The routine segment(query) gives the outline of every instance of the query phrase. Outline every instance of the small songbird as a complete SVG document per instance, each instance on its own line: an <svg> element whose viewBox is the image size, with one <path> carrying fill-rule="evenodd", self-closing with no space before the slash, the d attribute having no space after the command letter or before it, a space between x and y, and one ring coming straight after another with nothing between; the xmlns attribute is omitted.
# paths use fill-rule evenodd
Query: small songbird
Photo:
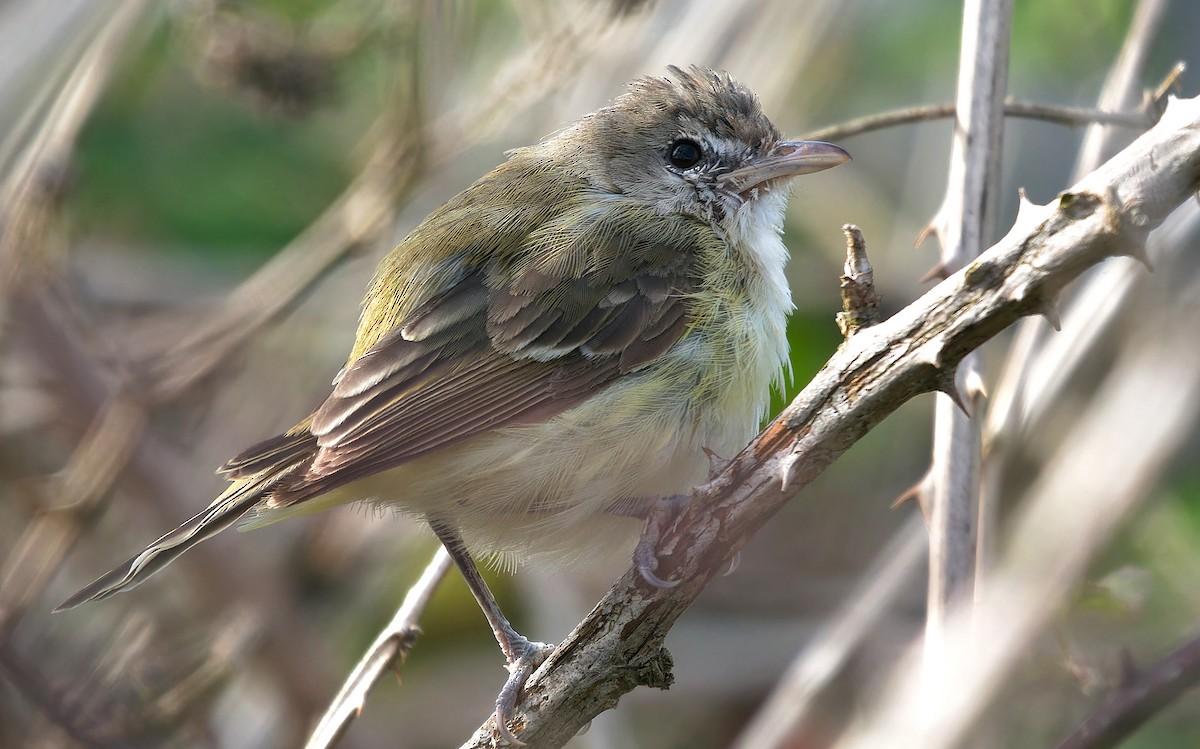
<svg viewBox="0 0 1200 749"><path fill-rule="evenodd" d="M787 361L786 318L793 306L783 269L788 255L780 237L790 178L840 165L850 157L834 144L782 140L752 92L723 73L671 67L669 78L642 77L613 102L534 146L513 150L507 161L429 215L383 260L367 292L355 344L325 401L293 429L249 448L220 469L232 483L209 507L69 599L60 610L138 586L193 545L245 518L251 527L360 500L402 510L425 520L450 552L482 607L508 660L511 677L497 700L497 728L516 744L506 722L524 681L549 649L516 633L503 616L471 560L474 555L507 565L534 558L583 561L634 547L641 521L659 499L688 493L707 478L706 450L731 456L755 434ZM647 580L658 585L652 557L637 559Z"/></svg>

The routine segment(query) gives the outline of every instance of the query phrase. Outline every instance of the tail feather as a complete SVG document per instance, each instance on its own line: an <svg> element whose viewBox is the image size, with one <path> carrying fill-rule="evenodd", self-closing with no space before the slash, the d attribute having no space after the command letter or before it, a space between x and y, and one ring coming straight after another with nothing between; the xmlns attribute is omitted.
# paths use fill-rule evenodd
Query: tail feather
<svg viewBox="0 0 1200 749"><path fill-rule="evenodd" d="M264 491L271 482L260 480L237 482L203 511L149 545L146 549L76 593L56 608L55 612L66 610L87 602L101 600L135 587L165 567L193 546L227 528L244 515L261 500Z"/></svg>

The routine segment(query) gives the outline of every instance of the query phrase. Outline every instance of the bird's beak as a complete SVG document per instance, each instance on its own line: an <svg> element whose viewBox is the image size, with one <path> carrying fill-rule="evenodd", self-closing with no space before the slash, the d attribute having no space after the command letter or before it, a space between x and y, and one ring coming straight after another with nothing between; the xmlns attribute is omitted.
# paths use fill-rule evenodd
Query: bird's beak
<svg viewBox="0 0 1200 749"><path fill-rule="evenodd" d="M847 152L838 146L820 141L787 141L777 144L766 156L722 176L725 183L741 194L776 180L822 171L842 164L851 158Z"/></svg>

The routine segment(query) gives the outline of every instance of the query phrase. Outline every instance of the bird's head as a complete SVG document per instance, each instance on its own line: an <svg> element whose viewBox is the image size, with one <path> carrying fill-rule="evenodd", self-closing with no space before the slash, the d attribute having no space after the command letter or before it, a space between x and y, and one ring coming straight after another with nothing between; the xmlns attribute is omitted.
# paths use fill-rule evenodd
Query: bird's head
<svg viewBox="0 0 1200 749"><path fill-rule="evenodd" d="M645 77L632 82L629 90L610 105L592 113L548 142L558 154L582 166L581 171L599 189L645 201L663 214L688 214L707 221L732 221L743 208L771 195L778 198L770 201L782 209L783 189L792 177L836 167L850 158L844 150L832 144L814 141L786 141L762 111L756 95L728 75L695 67L684 70L671 66L669 77Z"/></svg>

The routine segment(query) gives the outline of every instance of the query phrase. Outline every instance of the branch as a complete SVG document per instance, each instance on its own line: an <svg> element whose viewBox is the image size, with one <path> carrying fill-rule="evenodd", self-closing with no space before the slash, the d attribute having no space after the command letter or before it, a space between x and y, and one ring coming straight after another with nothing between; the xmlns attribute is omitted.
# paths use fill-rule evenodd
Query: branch
<svg viewBox="0 0 1200 749"><path fill-rule="evenodd" d="M978 564L985 568L992 553L989 529L996 524L1000 486L1011 465L1010 446L1020 435L1037 427L1068 383L1072 382L1088 352L1092 352L1123 313L1139 269L1134 263L1114 263L1089 274L1076 286L1062 316L1055 305L1047 305L1042 311L1048 326L1034 319L1023 320L1016 328L1004 365L997 377L982 430L984 465L979 522L980 550ZM1109 73L1097 106L1101 108L1123 108L1137 101L1144 69L1165 14L1167 0L1140 0L1116 62ZM1094 124L1085 134L1073 178L1079 178L1099 165L1103 157L1116 151L1118 132ZM1152 116L1161 111L1184 68L1178 62L1144 103L1140 111ZM1165 246L1172 251L1183 248L1181 244L1169 242ZM1047 338L1050 328L1064 333ZM987 594L977 588L976 597Z"/></svg>
<svg viewBox="0 0 1200 749"><path fill-rule="evenodd" d="M1092 124L1111 125L1142 131L1154 124L1154 115L1147 111L1124 112L1099 109L1060 106L1021 101L1010 97L1004 101L1004 114L1008 117L1040 120L1072 127ZM905 125L956 117L957 108L953 102L941 104L912 106L870 115L811 131L804 135L804 139L836 141L863 134Z"/></svg>
<svg viewBox="0 0 1200 749"><path fill-rule="evenodd" d="M1008 53L1012 11L1012 0L966 0L964 11L957 99L958 106L945 198L928 228L940 241L940 260L935 270L939 275L957 271L980 254L993 227L1003 139L1003 102L1007 81ZM936 398L932 454L925 501L930 544L925 643L927 657L937 658L951 607L972 601L976 568L980 466L981 462L979 420L971 418L981 402L982 386L975 385L964 402L953 373L941 389L947 397ZM981 361L974 351L963 360L962 373L966 382L981 382Z"/></svg>
<svg viewBox="0 0 1200 749"><path fill-rule="evenodd" d="M1200 682L1200 636L1184 644L1156 663L1127 680L1070 734L1056 749L1111 749L1117 746L1147 720Z"/></svg>
<svg viewBox="0 0 1200 749"><path fill-rule="evenodd" d="M1021 664L1027 661L1036 638L1054 621L1099 554L1157 485L1194 429L1200 409L1200 349L1181 345L1169 331L1200 328L1200 285L1193 279L1161 297L1141 334L1129 337L1103 382L1092 390L1092 405L1045 458L1048 467L1022 498L1005 540L1006 555L984 579L986 594L974 611L954 611L938 661L923 658L919 641L910 648L895 678L888 679L885 703L861 714L836 749L952 749L960 746ZM934 711L920 709L933 688L939 709Z"/></svg>
<svg viewBox="0 0 1200 749"><path fill-rule="evenodd" d="M742 545L798 492L883 418L917 394L940 389L966 354L1025 315L1035 313L1085 269L1111 256L1140 253L1147 233L1200 187L1200 99L1172 102L1160 123L1112 160L1047 206L1026 208L1008 236L968 266L883 323L867 328L846 341L786 410L712 481L696 490L681 522L664 536L659 548L663 575L685 582L672 589L650 589L635 568L627 572L530 680L516 711L525 718L516 733L533 746L562 746L594 716L616 704L619 697L639 685L664 687L670 684L670 658L661 647L668 630ZM465 746L495 746L490 719Z"/></svg>
<svg viewBox="0 0 1200 749"><path fill-rule="evenodd" d="M440 546L416 583L411 587L398 610L363 656L343 685L306 743L306 749L323 749L334 746L339 738L362 709L369 691L388 669L399 672L420 633L418 619L451 566L451 558L444 547Z"/></svg>

